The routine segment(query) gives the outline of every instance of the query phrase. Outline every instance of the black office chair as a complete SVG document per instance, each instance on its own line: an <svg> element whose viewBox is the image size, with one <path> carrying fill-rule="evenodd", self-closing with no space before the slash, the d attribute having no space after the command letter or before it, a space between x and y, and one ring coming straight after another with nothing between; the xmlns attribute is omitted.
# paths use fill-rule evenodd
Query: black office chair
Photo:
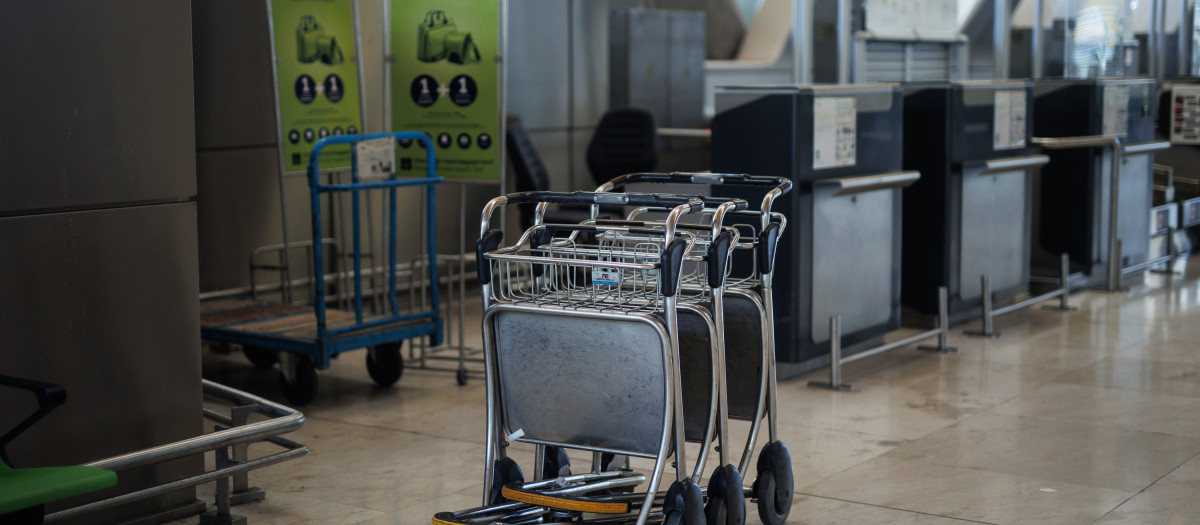
<svg viewBox="0 0 1200 525"><path fill-rule="evenodd" d="M516 191L522 192L531 191L549 191L549 175L527 133L519 121L514 119L507 125L507 152L513 165L516 182ZM561 206L551 206L547 211L543 221L554 224L576 224L590 218L590 210L585 206ZM518 207L522 229L527 229L533 225L536 207L532 205L523 205ZM608 218L607 214L602 214L601 218Z"/></svg>
<svg viewBox="0 0 1200 525"><path fill-rule="evenodd" d="M615 108L607 111L597 125L587 148L586 157L587 165L597 185L602 184L619 175L630 173L649 172L655 169L658 159L658 143L657 124L653 113L643 109L633 108Z"/></svg>

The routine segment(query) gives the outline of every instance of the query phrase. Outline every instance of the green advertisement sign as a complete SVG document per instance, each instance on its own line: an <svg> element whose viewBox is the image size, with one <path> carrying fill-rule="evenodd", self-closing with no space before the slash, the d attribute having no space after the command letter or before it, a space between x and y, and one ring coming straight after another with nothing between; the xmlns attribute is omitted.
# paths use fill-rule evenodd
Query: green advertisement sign
<svg viewBox="0 0 1200 525"><path fill-rule="evenodd" d="M357 58L354 8L351 0L268 0L273 26L273 39L276 56L277 99L281 130L282 172L302 172L307 170L311 148L316 141L325 136L360 133L362 125ZM337 146L322 150L321 169L350 167L350 146Z"/></svg>
<svg viewBox="0 0 1200 525"><path fill-rule="evenodd" d="M395 131L421 131L427 133L435 143L439 175L452 179L499 180L501 169L499 91L500 66L494 58L500 53L500 0L404 0L391 3L390 32L390 51L395 59L390 68L391 98L391 128ZM424 157L419 144L401 142L398 151L399 174L423 175Z"/></svg>

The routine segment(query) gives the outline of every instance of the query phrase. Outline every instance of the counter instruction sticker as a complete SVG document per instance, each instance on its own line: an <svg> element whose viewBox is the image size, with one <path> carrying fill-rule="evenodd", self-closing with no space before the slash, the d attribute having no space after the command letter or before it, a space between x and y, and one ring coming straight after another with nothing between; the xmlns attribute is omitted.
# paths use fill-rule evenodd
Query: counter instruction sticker
<svg viewBox="0 0 1200 525"><path fill-rule="evenodd" d="M1016 149L1026 147L1026 94L1024 90L999 90L994 93L994 131L993 150L999 150Z"/></svg>
<svg viewBox="0 0 1200 525"><path fill-rule="evenodd" d="M1130 91L1128 86L1105 86L1103 92L1103 134L1119 137L1124 137L1128 132L1128 111Z"/></svg>
<svg viewBox="0 0 1200 525"><path fill-rule="evenodd" d="M1171 95L1172 105L1170 141L1176 144L1200 144L1200 85L1194 84L1178 84L1173 86Z"/></svg>
<svg viewBox="0 0 1200 525"><path fill-rule="evenodd" d="M813 148L813 169L854 166L856 162L856 120L857 116L856 99L852 97L816 97L814 101Z"/></svg>
<svg viewBox="0 0 1200 525"><path fill-rule="evenodd" d="M620 270L616 269L598 268L592 268L592 281L594 285L603 285L614 286L619 284L620 274Z"/></svg>
<svg viewBox="0 0 1200 525"><path fill-rule="evenodd" d="M395 150L396 144L394 137L383 137L381 138L361 141L356 144L356 158L359 176L360 180L379 180L389 178L394 171Z"/></svg>

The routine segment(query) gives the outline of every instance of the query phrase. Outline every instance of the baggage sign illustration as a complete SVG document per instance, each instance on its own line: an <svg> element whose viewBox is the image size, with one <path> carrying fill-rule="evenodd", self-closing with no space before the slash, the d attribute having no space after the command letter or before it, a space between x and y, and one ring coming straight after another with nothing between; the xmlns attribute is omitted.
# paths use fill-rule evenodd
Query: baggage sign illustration
<svg viewBox="0 0 1200 525"><path fill-rule="evenodd" d="M501 168L500 133L500 20L501 0L407 0L390 3L390 47L391 129L420 130L433 137L437 148L439 174L446 178L464 180L498 180ZM398 176L423 174L424 157L418 144L400 142Z"/></svg>
<svg viewBox="0 0 1200 525"><path fill-rule="evenodd" d="M358 88L360 80L357 56L357 29L355 25L355 3L351 0L267 0L272 23L276 93L281 171L286 173L303 172L307 170L312 145L321 138L332 135L357 134L362 131L362 111ZM322 155L321 167L334 169L350 167L350 146L329 147Z"/></svg>

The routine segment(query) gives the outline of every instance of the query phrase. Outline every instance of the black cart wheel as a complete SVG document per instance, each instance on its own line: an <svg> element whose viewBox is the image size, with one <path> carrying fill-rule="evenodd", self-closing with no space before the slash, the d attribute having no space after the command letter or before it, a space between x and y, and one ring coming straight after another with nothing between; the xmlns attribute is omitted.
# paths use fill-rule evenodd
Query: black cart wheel
<svg viewBox="0 0 1200 525"><path fill-rule="evenodd" d="M465 386L468 382L468 373L467 369L463 368L459 368L456 372L456 381L459 386Z"/></svg>
<svg viewBox="0 0 1200 525"><path fill-rule="evenodd" d="M704 498L700 488L691 478L674 482L669 489L663 503L664 523L675 525L706 525Z"/></svg>
<svg viewBox="0 0 1200 525"><path fill-rule="evenodd" d="M766 445L760 455L757 463L758 475L752 491L757 499L758 514L763 525L782 525L786 520L791 510L793 491L793 476L791 465L790 452L782 442L776 441Z"/></svg>
<svg viewBox="0 0 1200 525"><path fill-rule="evenodd" d="M279 376L280 387L285 398L290 403L297 406L303 406L309 404L315 399L318 389L318 384L315 366L311 357L304 356L295 358L295 369L292 380L288 380L288 375L281 368Z"/></svg>
<svg viewBox="0 0 1200 525"><path fill-rule="evenodd" d="M396 342L377 345L368 350L366 360L367 368L370 376L377 385L385 388L393 385L401 378L404 368L404 364L401 352L401 343Z"/></svg>
<svg viewBox="0 0 1200 525"><path fill-rule="evenodd" d="M742 491L742 478L736 467L732 465L725 465L717 469L711 476L708 487L708 500L705 507L706 521L708 525L742 525L745 521L745 498Z"/></svg>
<svg viewBox="0 0 1200 525"><path fill-rule="evenodd" d="M245 357L258 369L266 369L271 368L274 364L278 362L278 357L277 353L261 347L248 346L242 345L242 351Z"/></svg>
<svg viewBox="0 0 1200 525"><path fill-rule="evenodd" d="M562 447L552 446L545 447L542 475L542 479L553 479L571 475L570 460L566 452Z"/></svg>
<svg viewBox="0 0 1200 525"><path fill-rule="evenodd" d="M507 501L502 494L502 490L505 485L515 482L520 483L524 482L523 474L518 464L510 458L505 457L497 460L494 465L491 488L489 496L489 505L497 505Z"/></svg>

